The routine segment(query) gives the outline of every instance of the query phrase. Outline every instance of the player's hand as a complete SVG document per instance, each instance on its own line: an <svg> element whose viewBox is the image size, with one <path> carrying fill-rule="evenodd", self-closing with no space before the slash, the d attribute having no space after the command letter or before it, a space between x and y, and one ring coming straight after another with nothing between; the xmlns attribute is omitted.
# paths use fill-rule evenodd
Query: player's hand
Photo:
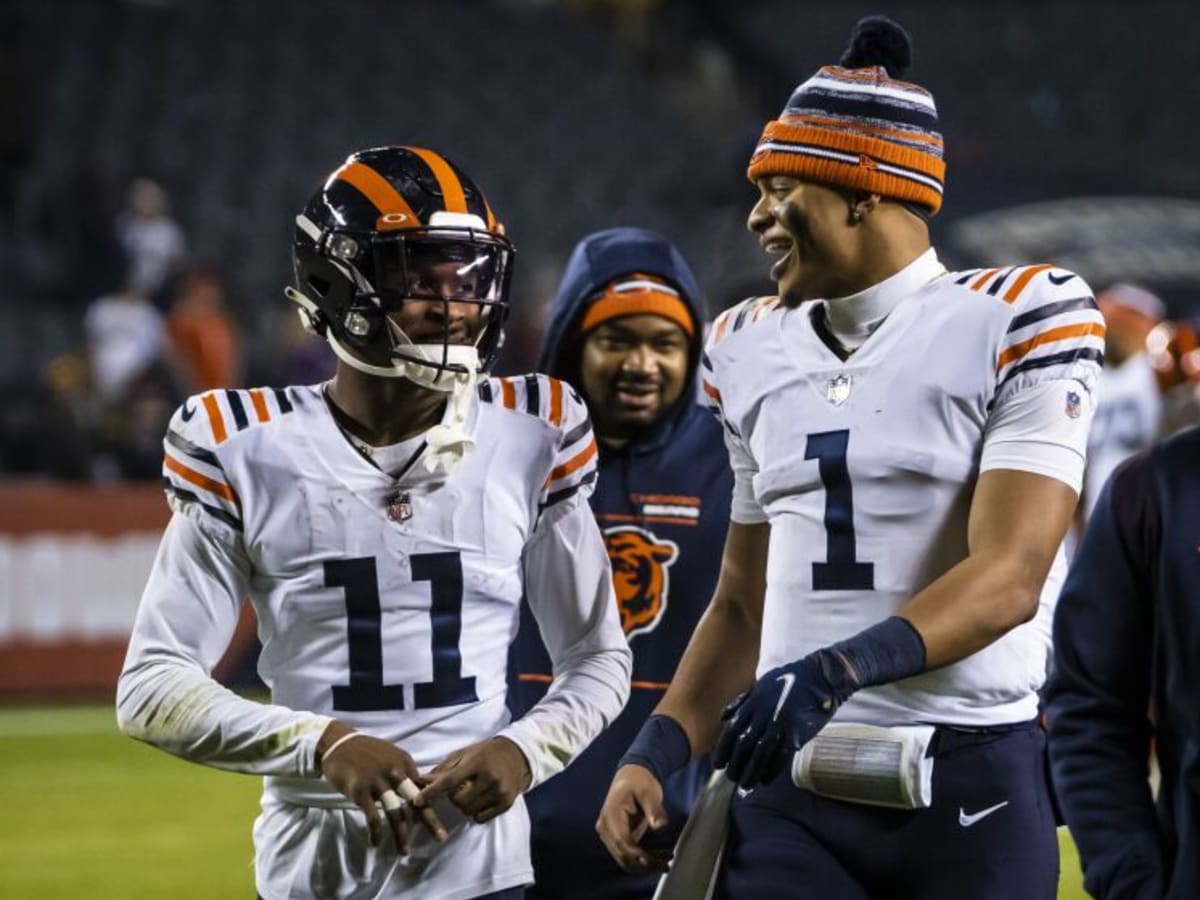
<svg viewBox="0 0 1200 900"><path fill-rule="evenodd" d="M401 785L407 778L419 787L424 782L410 754L392 743L362 733L341 744L330 754L327 750L338 740L353 731L347 724L335 720L325 730L318 742L318 753L324 778L360 808L366 817L369 845L379 846L383 826L378 805L384 792L393 791L403 798ZM424 824L440 843L448 840L448 832L432 808L413 801L395 809L383 809L400 855L407 855L409 831L408 806L416 808Z"/></svg>
<svg viewBox="0 0 1200 900"><path fill-rule="evenodd" d="M416 802L420 804L430 804L434 798L445 795L461 811L478 823L484 823L508 810L519 796L530 786L532 775L528 761L518 746L506 738L497 736L453 752L430 772L427 781Z"/></svg>
<svg viewBox="0 0 1200 900"><path fill-rule="evenodd" d="M604 802L595 828L612 858L626 871L635 873L664 872L669 868L670 856L669 852L649 851L637 845L649 830L659 830L667 825L668 820L663 803L663 787L652 772L640 765L628 764L618 769Z"/></svg>
<svg viewBox="0 0 1200 900"><path fill-rule="evenodd" d="M744 789L767 783L777 775L792 755L826 725L844 698L837 696L822 667L821 650L795 662L770 670L759 679L751 690L728 707L723 717L726 723L713 752L714 769L726 768L726 775Z"/></svg>

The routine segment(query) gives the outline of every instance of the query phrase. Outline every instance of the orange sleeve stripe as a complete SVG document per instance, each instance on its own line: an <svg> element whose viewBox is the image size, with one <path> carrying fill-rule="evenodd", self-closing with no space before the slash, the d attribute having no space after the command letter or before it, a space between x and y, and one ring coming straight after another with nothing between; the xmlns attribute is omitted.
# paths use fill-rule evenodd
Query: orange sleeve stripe
<svg viewBox="0 0 1200 900"><path fill-rule="evenodd" d="M722 340L729 325L732 310L727 310L719 316L715 324L713 339L714 344Z"/></svg>
<svg viewBox="0 0 1200 900"><path fill-rule="evenodd" d="M546 484L565 477L581 468L597 455L597 445L594 437L585 448L565 463L553 469Z"/></svg>
<svg viewBox="0 0 1200 900"><path fill-rule="evenodd" d="M718 389L711 385L706 381L702 379L701 384L703 390L706 395L713 399L716 403L721 404L723 403L722 397Z"/></svg>
<svg viewBox="0 0 1200 900"><path fill-rule="evenodd" d="M1000 270L997 268L992 268L983 273L974 281L969 285L969 289L979 291L987 281Z"/></svg>
<svg viewBox="0 0 1200 900"><path fill-rule="evenodd" d="M463 213L468 213L465 196L461 181L447 161L434 152L422 148L410 147L408 149L418 156L428 165L439 185L446 205L446 212Z"/></svg>
<svg viewBox="0 0 1200 900"><path fill-rule="evenodd" d="M500 381L502 403L507 409L516 410L516 405L515 388L511 381L507 378L501 378Z"/></svg>
<svg viewBox="0 0 1200 900"><path fill-rule="evenodd" d="M356 189L377 208L381 215L394 214L398 213L411 217L413 227L421 224L420 220L404 198L389 181L373 169L362 163L355 161L347 164L335 172L331 178L344 181Z"/></svg>
<svg viewBox="0 0 1200 900"><path fill-rule="evenodd" d="M167 454L164 458L164 467L174 472L186 481L226 500L240 506L239 500L231 487L226 484L211 479L187 467Z"/></svg>
<svg viewBox="0 0 1200 900"><path fill-rule="evenodd" d="M536 673L519 673L517 677L518 681L523 682L529 682L550 684L554 680L551 675Z"/></svg>
<svg viewBox="0 0 1200 900"><path fill-rule="evenodd" d="M1086 322L1073 325L1062 326L1040 333L1025 341L1007 348L999 357L997 365L998 370L1015 361L1020 359L1037 346L1069 338L1093 335L1103 338L1106 330L1104 325L1098 322Z"/></svg>
<svg viewBox="0 0 1200 900"><path fill-rule="evenodd" d="M270 413L263 395L261 389L251 389L249 392L253 407L259 422L266 422L270 421Z"/></svg>
<svg viewBox="0 0 1200 900"><path fill-rule="evenodd" d="M207 393L201 398L209 420L214 440L218 445L227 439L227 432L217 400L212 393Z"/></svg>
<svg viewBox="0 0 1200 900"><path fill-rule="evenodd" d="M1004 301L1008 303L1015 301L1030 280L1038 274L1053 267L1051 264L1042 264L1029 267L1017 278L1003 296Z"/></svg>
<svg viewBox="0 0 1200 900"><path fill-rule="evenodd" d="M549 422L556 427L562 424L563 408L563 394L562 383L556 378L549 378L550 394Z"/></svg>

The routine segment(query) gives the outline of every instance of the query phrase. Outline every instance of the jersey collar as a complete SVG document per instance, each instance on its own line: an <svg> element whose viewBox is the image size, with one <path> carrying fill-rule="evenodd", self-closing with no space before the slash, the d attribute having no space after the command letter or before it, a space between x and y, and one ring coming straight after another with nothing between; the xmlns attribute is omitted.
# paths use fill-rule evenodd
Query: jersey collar
<svg viewBox="0 0 1200 900"><path fill-rule="evenodd" d="M913 294L921 287L947 271L938 259L935 249L931 247L913 261L883 281L855 294L822 301L826 326L838 342L852 349L862 344L866 339L903 299Z"/></svg>

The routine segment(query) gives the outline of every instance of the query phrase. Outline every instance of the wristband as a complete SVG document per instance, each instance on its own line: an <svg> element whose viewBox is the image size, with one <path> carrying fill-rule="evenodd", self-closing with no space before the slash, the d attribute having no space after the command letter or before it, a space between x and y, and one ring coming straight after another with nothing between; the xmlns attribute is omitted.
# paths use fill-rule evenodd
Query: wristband
<svg viewBox="0 0 1200 900"><path fill-rule="evenodd" d="M666 715L657 714L649 717L643 725L633 742L618 764L618 768L628 764L636 764L648 769L660 783L664 782L670 775L687 765L691 758L690 742L685 731L677 721Z"/></svg>
<svg viewBox="0 0 1200 900"><path fill-rule="evenodd" d="M365 736L361 732L353 731L336 740L320 757L320 762L323 764L335 750L348 741L357 737Z"/></svg>
<svg viewBox="0 0 1200 900"><path fill-rule="evenodd" d="M843 641L831 645L816 652L822 671L829 683L839 705L859 688L889 683L921 673L926 666L926 649L922 636L907 619L899 616L892 616Z"/></svg>

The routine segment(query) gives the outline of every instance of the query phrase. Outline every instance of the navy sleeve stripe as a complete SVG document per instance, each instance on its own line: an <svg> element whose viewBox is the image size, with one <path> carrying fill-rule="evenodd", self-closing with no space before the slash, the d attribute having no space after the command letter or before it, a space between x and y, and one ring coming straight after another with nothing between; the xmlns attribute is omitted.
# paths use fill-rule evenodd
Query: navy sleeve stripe
<svg viewBox="0 0 1200 900"><path fill-rule="evenodd" d="M288 413L292 412L293 408L292 404L289 399L286 390L279 388L275 388L274 393L281 412L282 413Z"/></svg>
<svg viewBox="0 0 1200 900"><path fill-rule="evenodd" d="M232 413L238 430L244 430L248 425L248 420L240 394L237 390L229 389L224 392Z"/></svg>
<svg viewBox="0 0 1200 900"><path fill-rule="evenodd" d="M710 360L706 352L702 351L701 356L701 363L708 371L712 372L713 368Z"/></svg>
<svg viewBox="0 0 1200 900"><path fill-rule="evenodd" d="M954 282L959 285L962 285L966 283L973 277L983 270L980 269L974 269L965 273L958 279Z"/></svg>
<svg viewBox="0 0 1200 900"><path fill-rule="evenodd" d="M999 277L995 279L986 292L988 295L995 296L998 294L1000 288L1015 270L1016 266L1012 266L1003 272Z"/></svg>
<svg viewBox="0 0 1200 900"><path fill-rule="evenodd" d="M1085 309L1098 309L1095 301L1089 294L1081 297L1046 304L1038 308L1014 317L1008 329L1008 333L1011 333L1036 322L1064 313Z"/></svg>
<svg viewBox="0 0 1200 900"><path fill-rule="evenodd" d="M168 480L164 480L166 491L184 501L198 504L206 512L236 530L241 531L242 525L241 520L222 509L212 506L201 501L197 495L176 485Z"/></svg>
<svg viewBox="0 0 1200 900"><path fill-rule="evenodd" d="M543 511L553 505L568 499L586 485L589 485L596 481L598 474L598 470L594 470L588 473L575 484L567 488L549 494L544 502L540 504L539 511Z"/></svg>
<svg viewBox="0 0 1200 900"><path fill-rule="evenodd" d="M217 456L213 453L193 443L169 428L166 434L167 442L185 454L201 462L218 469L222 468Z"/></svg>
<svg viewBox="0 0 1200 900"><path fill-rule="evenodd" d="M526 400L526 412L534 417L540 415L540 390L537 376L533 374L529 374L524 377Z"/></svg>
<svg viewBox="0 0 1200 900"><path fill-rule="evenodd" d="M997 392L1016 376L1023 372L1063 364L1067 364L1081 360L1090 360L1102 365L1103 361L1103 352L1094 348L1076 348L1033 359L1028 359L1013 367L997 387Z"/></svg>
<svg viewBox="0 0 1200 900"><path fill-rule="evenodd" d="M564 449L574 444L584 437L591 428L590 416L564 436L559 446L560 449Z"/></svg>
<svg viewBox="0 0 1200 900"><path fill-rule="evenodd" d="M493 403L493 393L490 381L484 381L479 384L478 389L479 396L482 401L488 403Z"/></svg>

